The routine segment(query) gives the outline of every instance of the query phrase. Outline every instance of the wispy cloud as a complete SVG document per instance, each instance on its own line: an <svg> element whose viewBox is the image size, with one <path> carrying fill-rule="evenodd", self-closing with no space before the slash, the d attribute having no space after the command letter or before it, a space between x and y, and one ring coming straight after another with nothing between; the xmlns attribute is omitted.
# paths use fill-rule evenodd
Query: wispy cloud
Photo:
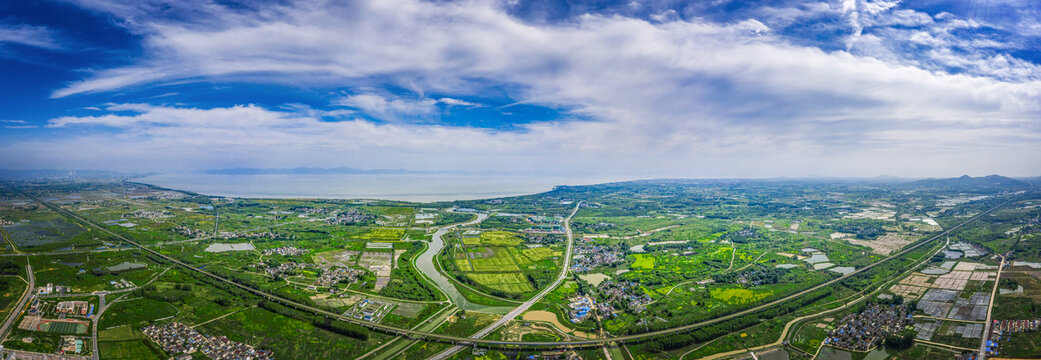
<svg viewBox="0 0 1041 360"><path fill-rule="evenodd" d="M458 106L474 108L475 107L484 107L484 105L463 100L454 98L440 98L436 102L450 106Z"/></svg>
<svg viewBox="0 0 1041 360"><path fill-rule="evenodd" d="M45 27L22 24L4 24L0 23L0 45L7 43L11 43L53 50L61 49L62 47L56 39L54 33L49 29Z"/></svg>

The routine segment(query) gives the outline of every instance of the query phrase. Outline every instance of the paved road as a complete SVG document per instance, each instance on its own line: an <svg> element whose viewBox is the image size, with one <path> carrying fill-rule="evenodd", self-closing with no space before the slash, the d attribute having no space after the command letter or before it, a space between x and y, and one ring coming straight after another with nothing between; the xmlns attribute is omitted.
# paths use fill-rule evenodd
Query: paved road
<svg viewBox="0 0 1041 360"><path fill-rule="evenodd" d="M19 255L23 253L16 247L14 242L9 232L5 228L0 227L0 238L2 238L3 242L7 242L11 247L15 255Z"/></svg>
<svg viewBox="0 0 1041 360"><path fill-rule="evenodd" d="M555 281L535 296L518 306L516 308L472 336L473 339L479 339L486 336L528 310L534 304L551 292L561 283L566 279L568 274L570 265L574 236L569 224L572 218L580 208L581 202L578 202L574 209L564 221L564 228L566 233L567 241L563 264L560 273ZM459 344L429 358L435 360L442 360L450 357L465 348Z"/></svg>
<svg viewBox="0 0 1041 360"><path fill-rule="evenodd" d="M1000 279L1006 260L1004 255L1000 255L1002 259L1000 263L988 307L984 331L978 355L978 360L986 360L986 346L991 332L992 320L992 310L994 305Z"/></svg>
<svg viewBox="0 0 1041 360"><path fill-rule="evenodd" d="M6 340L7 334L14 321L16 320L23 311L28 301L32 298L32 294L35 288L35 276L31 266L32 265L27 262L26 268L29 281L27 289L23 294L16 307L13 308L9 316L0 329L0 343Z"/></svg>
<svg viewBox="0 0 1041 360"><path fill-rule="evenodd" d="M544 342L509 341L467 338L422 331L418 331L387 325L366 322L277 296L255 288L235 282L144 246L122 235L111 231L62 208L36 198L34 200L67 217L97 227L108 234L172 263L193 271L230 286L233 286L261 297L266 300L273 301L310 312L392 334L403 334L432 341L448 342L466 345L474 344L534 348L559 348L597 346L614 341L622 343L647 339L671 334L684 332L743 316L783 303L817 290L833 285L905 254L948 234L953 231L1008 204L1016 199L1011 199L966 220L955 226L884 259L848 274L767 303L727 315L700 322L662 330L609 338Z"/></svg>
<svg viewBox="0 0 1041 360"><path fill-rule="evenodd" d="M8 350L3 351L2 353L13 354L15 359L24 360L89 360L90 358L86 356L76 355L48 354L17 350Z"/></svg>
<svg viewBox="0 0 1041 360"><path fill-rule="evenodd" d="M0 257L27 256L39 256L62 255L74 254L89 253L111 252L114 251L137 250L137 248L133 247L124 247L120 248L111 248L103 249L83 250L61 251L50 252L28 253L16 253L0 254Z"/></svg>
<svg viewBox="0 0 1041 360"><path fill-rule="evenodd" d="M92 354L91 356L93 360L98 360L100 356L99 352L98 335L98 325L100 321L102 315L105 310L108 306L106 303L106 294L99 294L99 305L97 309L97 313L93 317L91 334L92 338Z"/></svg>

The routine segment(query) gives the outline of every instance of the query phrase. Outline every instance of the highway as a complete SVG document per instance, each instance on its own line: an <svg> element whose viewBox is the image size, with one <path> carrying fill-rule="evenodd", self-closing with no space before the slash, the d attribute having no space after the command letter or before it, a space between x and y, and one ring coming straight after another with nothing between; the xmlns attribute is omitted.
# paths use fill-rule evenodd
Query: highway
<svg viewBox="0 0 1041 360"><path fill-rule="evenodd" d="M594 347L616 341L621 342L635 342L665 335L685 332L701 327L743 316L778 305L817 290L833 285L888 261L900 257L953 231L1012 202L1015 197L968 219L963 222L884 259L847 274L773 301L738 312L704 321L667 329L609 338L548 342L527 342L494 340L467 338L408 329L387 325L370 323L283 298L227 279L153 250L95 223L66 210L42 200L32 197L37 202L68 217L93 226L106 233L167 261L231 286L236 287L266 299L339 320L392 334L407 335L413 338L467 345L475 345L504 347L545 348Z"/></svg>
<svg viewBox="0 0 1041 360"><path fill-rule="evenodd" d="M2 327L0 327L0 342L6 341L7 334L14 321L16 320L25 308L28 301L32 298L32 294L35 289L35 276L31 266L28 262L28 257L27 262L26 269L29 282L26 290L16 306L12 310Z"/></svg>
<svg viewBox="0 0 1041 360"><path fill-rule="evenodd" d="M580 208L581 201L576 204L574 209L564 221L564 225L567 241L566 249L564 253L564 259L561 271L556 280L542 291L483 329L471 336L474 339L479 339L486 336L528 310L534 304L539 301L551 292L565 280L569 271L574 238L570 225L570 221ZM433 356L428 359L435 360L445 360L464 348L460 345L456 345L440 353Z"/></svg>
<svg viewBox="0 0 1041 360"><path fill-rule="evenodd" d="M890 281L880 284L875 290L868 292L866 289L856 294L831 302L842 302L843 304L839 307L823 310L819 312L798 317L790 321L786 324L777 340L772 343L728 352L713 354L702 358L701 360L712 360L723 358L748 352L752 352L774 348L788 343L789 334L799 330L792 330L793 326L807 319L815 318L853 306L889 288L890 286L914 271L918 267L930 260L931 256L924 256L924 257L899 276L893 277ZM696 351L716 340L711 340L687 352L680 356L680 360L684 359L688 355ZM951 242L948 236L946 242L935 251L932 255L936 254L947 248ZM850 299L859 295L859 298L850 301ZM737 331L743 331L743 329Z"/></svg>
<svg viewBox="0 0 1041 360"><path fill-rule="evenodd" d="M1004 255L1001 255L1001 262L998 269L988 307L984 330L978 355L978 360L985 360L987 355L986 353L987 343L990 337L992 324L992 312L999 286L1001 274L1006 264L1006 259Z"/></svg>

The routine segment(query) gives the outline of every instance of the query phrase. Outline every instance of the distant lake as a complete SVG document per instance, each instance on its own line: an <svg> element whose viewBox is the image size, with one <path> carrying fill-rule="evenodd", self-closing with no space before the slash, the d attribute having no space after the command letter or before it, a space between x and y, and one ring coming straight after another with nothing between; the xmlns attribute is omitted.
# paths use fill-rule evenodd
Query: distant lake
<svg viewBox="0 0 1041 360"><path fill-rule="evenodd" d="M550 190L557 185L577 185L601 183L615 180L599 178L578 178L527 176L434 174L271 174L249 175L181 174L161 174L135 179L133 181L174 189L218 196L260 198L326 198L349 199L377 199L425 202L480 199L531 194Z"/></svg>

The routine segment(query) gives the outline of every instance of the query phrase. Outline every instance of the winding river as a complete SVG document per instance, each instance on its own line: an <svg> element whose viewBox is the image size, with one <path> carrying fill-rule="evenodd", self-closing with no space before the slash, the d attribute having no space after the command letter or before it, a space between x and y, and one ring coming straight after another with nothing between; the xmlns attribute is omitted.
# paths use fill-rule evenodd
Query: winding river
<svg viewBox="0 0 1041 360"><path fill-rule="evenodd" d="M494 306L478 304L468 301L464 295L460 293L451 280L438 270L434 263L436 261L436 257L446 245L442 237L453 229L460 226L465 226L477 224L485 220L489 215L478 213L476 219L468 222L455 224L443 227L437 230L434 234L427 250L418 256L415 261L417 268L425 275L444 293L448 296L452 303L458 307L467 311L476 311L480 312L504 314L515 308L511 306Z"/></svg>

